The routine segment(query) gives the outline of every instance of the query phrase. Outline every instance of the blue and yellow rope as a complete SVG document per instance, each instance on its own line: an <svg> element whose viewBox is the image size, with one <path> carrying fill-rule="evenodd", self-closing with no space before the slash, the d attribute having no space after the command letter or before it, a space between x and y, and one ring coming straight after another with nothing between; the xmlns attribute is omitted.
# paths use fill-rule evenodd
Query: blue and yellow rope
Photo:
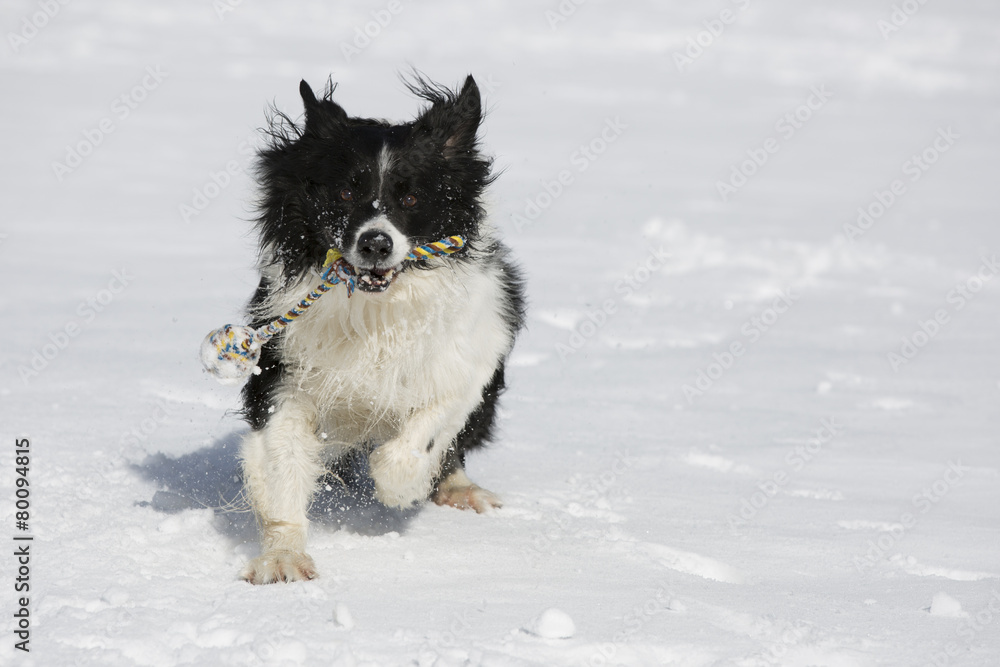
<svg viewBox="0 0 1000 667"><path fill-rule="evenodd" d="M221 379L233 380L245 377L252 372L259 358L261 346L306 312L310 306L337 284L346 283L349 298L355 289L356 274L353 268L337 249L329 249L320 275L323 281L290 310L265 326L256 329L235 325L226 325L210 333L202 345L202 360L207 370ZM413 248L403 261L421 261L434 256L450 255L462 249L466 242L464 237L456 235Z"/></svg>
<svg viewBox="0 0 1000 667"><path fill-rule="evenodd" d="M461 236L456 235L434 242L416 247L406 256L405 260L421 260L436 255L446 255L454 253L462 249L465 244L465 239Z"/></svg>

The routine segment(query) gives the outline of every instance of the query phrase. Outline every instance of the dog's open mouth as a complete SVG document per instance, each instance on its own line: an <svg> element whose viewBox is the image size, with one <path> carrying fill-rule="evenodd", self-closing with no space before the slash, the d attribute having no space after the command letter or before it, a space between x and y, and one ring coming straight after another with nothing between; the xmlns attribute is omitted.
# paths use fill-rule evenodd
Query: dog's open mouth
<svg viewBox="0 0 1000 667"><path fill-rule="evenodd" d="M355 283L357 288L363 291L373 293L383 292L388 289L393 280L402 270L402 266L397 266L386 269L371 268L369 269L355 269L356 275L356 279Z"/></svg>

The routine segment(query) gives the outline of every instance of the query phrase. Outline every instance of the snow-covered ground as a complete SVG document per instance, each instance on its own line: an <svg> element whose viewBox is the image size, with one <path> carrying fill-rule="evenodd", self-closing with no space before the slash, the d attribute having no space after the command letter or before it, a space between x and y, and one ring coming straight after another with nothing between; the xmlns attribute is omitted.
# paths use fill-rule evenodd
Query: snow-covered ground
<svg viewBox="0 0 1000 667"><path fill-rule="evenodd" d="M709 3L564 1L274 3L205 0L165 3L17 0L3 6L0 263L2 313L0 493L0 665L824 665L1000 665L1000 355L997 351L1000 233L1000 7L990 0L877 1L714 0ZM245 170L268 101L297 116L299 79L340 82L337 97L350 113L408 119L418 108L396 77L411 65L453 85L472 71L490 106L484 140L504 173L493 190L495 217L530 277L531 318L511 362L501 435L493 448L470 459L470 475L507 502L491 517L431 506L404 515L377 509L332 490L319 496L311 548L322 578L310 583L253 587L236 579L240 565L257 552L251 522L236 506L237 389L216 384L200 370L197 348L206 331L236 318L253 288L252 186ZM30 438L30 525L16 530L15 441ZM16 537L30 534L30 593L16 593ZM15 649L18 597L29 596L30 654Z"/></svg>

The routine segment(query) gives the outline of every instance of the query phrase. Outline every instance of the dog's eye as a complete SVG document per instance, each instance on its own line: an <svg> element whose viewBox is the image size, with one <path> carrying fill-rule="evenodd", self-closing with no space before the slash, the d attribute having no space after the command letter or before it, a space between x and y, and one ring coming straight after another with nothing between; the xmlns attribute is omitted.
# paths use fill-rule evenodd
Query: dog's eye
<svg viewBox="0 0 1000 667"><path fill-rule="evenodd" d="M349 188L345 188L340 191L339 196L342 201L348 202L353 200L353 193Z"/></svg>
<svg viewBox="0 0 1000 667"><path fill-rule="evenodd" d="M417 204L417 198L412 194L408 194L402 198L401 202L404 207L411 208Z"/></svg>

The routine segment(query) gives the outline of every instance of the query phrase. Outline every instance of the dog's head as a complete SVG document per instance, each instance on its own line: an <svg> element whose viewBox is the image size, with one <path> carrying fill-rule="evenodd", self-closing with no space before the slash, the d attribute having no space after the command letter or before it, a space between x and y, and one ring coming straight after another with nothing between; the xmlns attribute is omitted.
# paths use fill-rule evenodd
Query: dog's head
<svg viewBox="0 0 1000 667"><path fill-rule="evenodd" d="M328 248L337 248L357 271L357 288L369 292L383 292L409 264L403 260L413 247L454 235L465 236L468 246L475 247L482 210L481 197L490 180L490 161L479 153L476 135L482 119L480 92L470 75L459 92L453 91L418 77L407 87L430 104L414 121L401 124L349 116L332 98L334 87L331 83L319 98L304 80L299 86L305 109L305 124L297 125L281 113L275 113L269 132L272 142L260 154L258 174L262 189L259 225L262 248L272 261L279 262L288 281L322 265Z"/></svg>

